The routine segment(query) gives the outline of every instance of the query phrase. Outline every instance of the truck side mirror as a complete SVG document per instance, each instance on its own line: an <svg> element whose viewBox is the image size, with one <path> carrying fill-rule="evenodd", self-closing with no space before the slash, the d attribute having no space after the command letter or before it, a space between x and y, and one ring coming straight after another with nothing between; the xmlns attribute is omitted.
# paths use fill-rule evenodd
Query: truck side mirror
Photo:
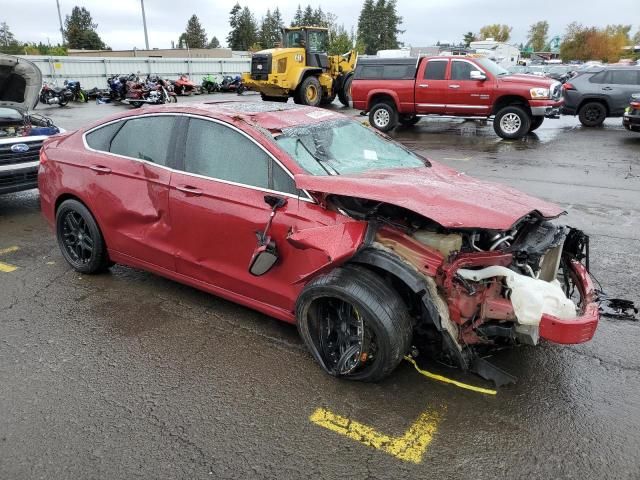
<svg viewBox="0 0 640 480"><path fill-rule="evenodd" d="M478 80L483 81L487 79L486 75L482 72L478 70L474 70L470 71L470 78L473 80Z"/></svg>

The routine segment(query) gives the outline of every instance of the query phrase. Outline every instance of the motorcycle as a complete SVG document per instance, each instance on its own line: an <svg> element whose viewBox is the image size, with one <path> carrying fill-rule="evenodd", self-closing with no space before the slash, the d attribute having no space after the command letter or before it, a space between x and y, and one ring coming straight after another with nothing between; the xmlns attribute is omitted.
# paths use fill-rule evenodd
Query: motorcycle
<svg viewBox="0 0 640 480"><path fill-rule="evenodd" d="M67 105L69 101L73 98L73 93L68 89L64 87L59 88L54 86L51 86L45 82L41 90L39 97L39 101L44 104L50 105L57 104L61 107Z"/></svg>
<svg viewBox="0 0 640 480"><path fill-rule="evenodd" d="M127 82L138 82L138 76L132 73L127 76L123 75L114 75L108 78L107 82L109 86L109 99L115 101L120 101L126 98L127 88Z"/></svg>
<svg viewBox="0 0 640 480"><path fill-rule="evenodd" d="M167 82L159 77L154 77L148 76L144 83L131 81L127 83L127 91L124 103L128 103L135 108L139 108L144 104L153 104L158 105L168 103L173 103L177 102L176 94L168 89Z"/></svg>
<svg viewBox="0 0 640 480"><path fill-rule="evenodd" d="M201 87L204 92L209 93L214 93L220 91L220 85L218 82L217 76L209 74L203 78Z"/></svg>
<svg viewBox="0 0 640 480"><path fill-rule="evenodd" d="M198 93L196 84L190 80L188 76L184 74L181 74L178 79L173 82L174 92L179 95L190 95L193 93Z"/></svg>
<svg viewBox="0 0 640 480"><path fill-rule="evenodd" d="M72 101L78 101L76 102L87 103L88 99L87 93L81 89L80 82L73 80L65 80L64 83L65 87L70 90L73 94Z"/></svg>
<svg viewBox="0 0 640 480"><path fill-rule="evenodd" d="M237 75L233 77L229 75L225 75L220 85L220 90L223 92L235 92L239 95L242 95L246 89L242 81L241 76Z"/></svg>

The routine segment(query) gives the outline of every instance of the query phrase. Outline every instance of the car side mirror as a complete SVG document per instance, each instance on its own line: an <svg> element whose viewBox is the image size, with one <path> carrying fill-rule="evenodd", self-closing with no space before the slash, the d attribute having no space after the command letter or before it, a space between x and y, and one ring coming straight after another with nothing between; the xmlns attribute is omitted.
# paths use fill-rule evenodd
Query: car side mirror
<svg viewBox="0 0 640 480"><path fill-rule="evenodd" d="M264 198L265 203L272 207L273 211L283 207L287 204L287 199L283 197L280 197L272 195L265 195Z"/></svg>
<svg viewBox="0 0 640 480"><path fill-rule="evenodd" d="M277 250L273 244L259 245L254 251L249 267L249 272L255 276L260 276L265 274L274 266L278 259Z"/></svg>
<svg viewBox="0 0 640 480"><path fill-rule="evenodd" d="M486 75L482 72L478 70L474 70L470 71L470 78L473 80L478 80L483 81L487 79Z"/></svg>

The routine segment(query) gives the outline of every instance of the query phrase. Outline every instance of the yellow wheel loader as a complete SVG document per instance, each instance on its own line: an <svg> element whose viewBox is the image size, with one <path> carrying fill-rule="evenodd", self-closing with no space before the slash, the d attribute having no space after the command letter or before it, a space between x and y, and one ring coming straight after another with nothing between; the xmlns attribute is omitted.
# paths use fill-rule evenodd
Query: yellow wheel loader
<svg viewBox="0 0 640 480"><path fill-rule="evenodd" d="M282 46L253 53L251 61L251 71L243 74L243 84L249 90L260 92L263 100L286 102L291 96L296 103L312 106L332 104L337 95L342 105L349 106L351 83L357 57L357 52L353 50L344 55L328 56L329 33L327 28L302 26L283 29Z"/></svg>

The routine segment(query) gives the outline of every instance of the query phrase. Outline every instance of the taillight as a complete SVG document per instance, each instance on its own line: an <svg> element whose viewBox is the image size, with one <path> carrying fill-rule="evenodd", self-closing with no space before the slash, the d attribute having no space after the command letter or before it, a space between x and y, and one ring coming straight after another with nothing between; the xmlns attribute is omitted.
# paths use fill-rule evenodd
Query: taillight
<svg viewBox="0 0 640 480"><path fill-rule="evenodd" d="M575 90L575 87L569 82L565 82L563 85L563 89L566 90Z"/></svg>
<svg viewBox="0 0 640 480"><path fill-rule="evenodd" d="M40 150L39 156L39 160L41 165L46 163L48 160L48 158L45 153L44 148L43 146Z"/></svg>
<svg viewBox="0 0 640 480"><path fill-rule="evenodd" d="M637 109L635 108L640 109L640 102L631 102L630 105L632 108Z"/></svg>

